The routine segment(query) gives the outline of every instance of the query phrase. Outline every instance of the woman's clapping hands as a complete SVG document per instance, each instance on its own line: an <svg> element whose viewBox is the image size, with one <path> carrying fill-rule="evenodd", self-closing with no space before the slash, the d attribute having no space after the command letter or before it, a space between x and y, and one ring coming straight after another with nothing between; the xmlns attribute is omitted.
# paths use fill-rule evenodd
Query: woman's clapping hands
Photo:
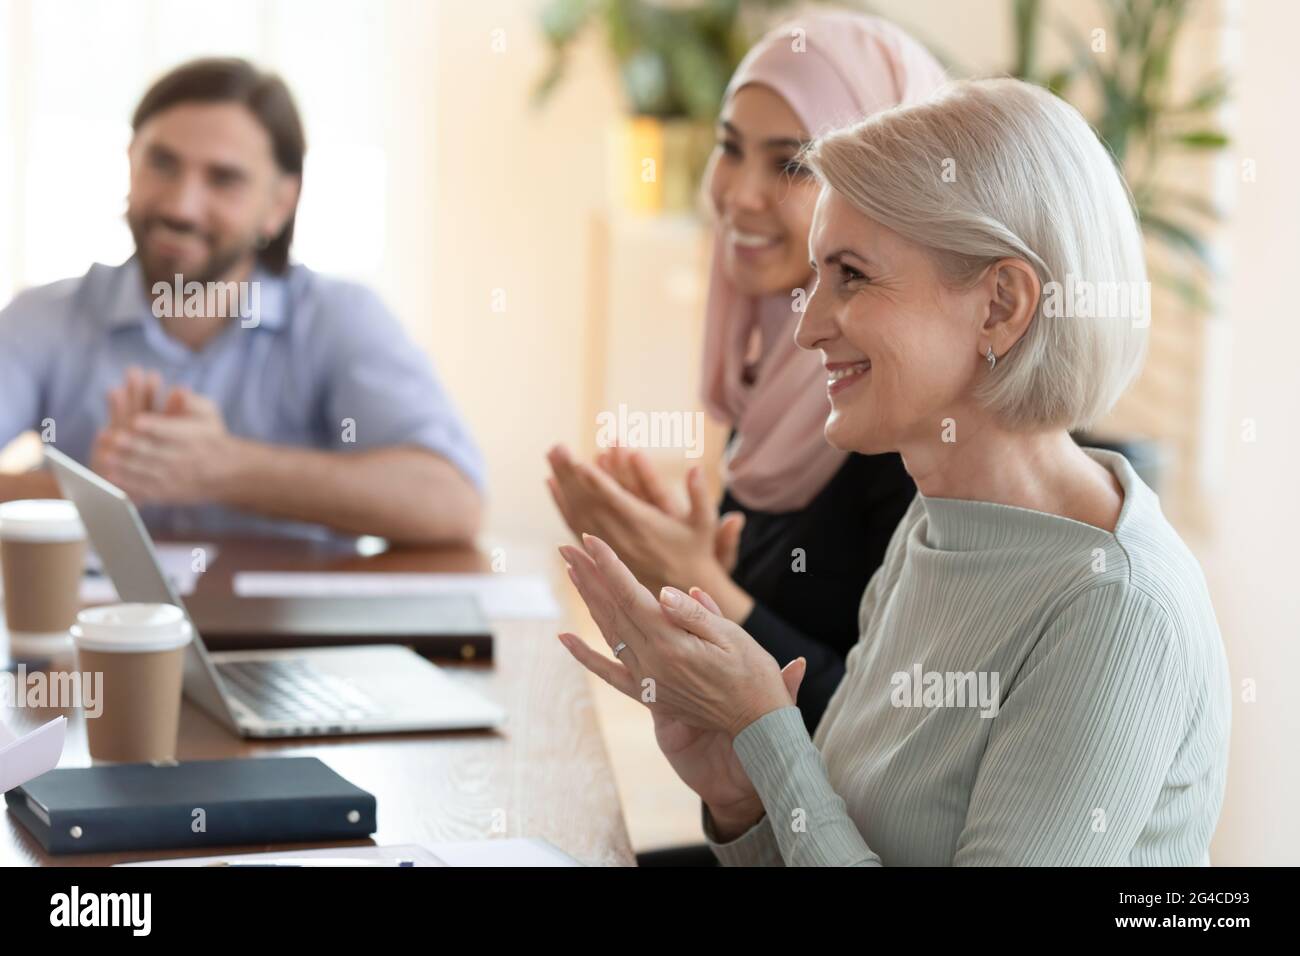
<svg viewBox="0 0 1300 956"><path fill-rule="evenodd" d="M801 657L782 670L772 656L738 625L722 616L712 598L697 588L687 594L667 586L656 600L605 542L590 535L583 535L584 548L560 547L572 580L610 648L623 647L616 660L596 652L573 634L559 635L568 650L590 671L651 710L658 744L680 777L706 802L716 822L757 820L763 813L758 797L732 747L733 738L753 721L774 710L793 705L806 665Z"/></svg>

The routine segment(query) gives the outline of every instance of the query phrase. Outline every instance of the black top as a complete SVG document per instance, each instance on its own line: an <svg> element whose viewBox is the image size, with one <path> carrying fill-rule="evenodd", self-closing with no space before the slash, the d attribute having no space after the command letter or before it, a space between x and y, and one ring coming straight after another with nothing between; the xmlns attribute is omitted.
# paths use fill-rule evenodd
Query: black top
<svg viewBox="0 0 1300 956"><path fill-rule="evenodd" d="M859 638L858 613L865 586L882 562L889 540L917 492L897 453L868 456L852 453L824 489L803 510L783 513L760 512L744 507L726 492L720 512L743 511L746 517L732 578L755 599L754 609L742 625L783 666L801 655L807 659L807 671L799 692L798 705L811 735L844 674L845 656Z"/></svg>

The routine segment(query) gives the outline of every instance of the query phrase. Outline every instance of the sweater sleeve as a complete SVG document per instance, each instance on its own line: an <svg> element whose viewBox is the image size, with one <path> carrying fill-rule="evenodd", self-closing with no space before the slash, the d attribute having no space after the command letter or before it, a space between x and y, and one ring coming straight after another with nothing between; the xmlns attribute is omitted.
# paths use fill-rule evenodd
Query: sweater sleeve
<svg viewBox="0 0 1300 956"><path fill-rule="evenodd" d="M784 866L779 846L766 816L763 817L742 835L728 842L720 842L706 805L702 805L702 821L705 838L719 863L724 866Z"/></svg>
<svg viewBox="0 0 1300 956"><path fill-rule="evenodd" d="M1173 629L1164 610L1123 581L1090 589L1072 601L1047 627L997 711L994 720L986 751L979 767L953 863L959 865L1114 865L1126 862L1152 812L1183 731L1186 680ZM746 727L735 739L736 752L759 793L776 847L786 865L882 866L830 783L826 767L793 707L773 711ZM713 848L722 862L751 863L771 847L751 830L732 844Z"/></svg>
<svg viewBox="0 0 1300 956"><path fill-rule="evenodd" d="M798 754L797 761L825 778L825 771L820 755L809 736L818 724L817 718L811 720L806 706L808 675L799 693L799 709L791 707L764 716L738 735L733 745L744 763L742 739L753 730L757 732L774 724L771 742L764 745ZM719 842L706 808L703 812L703 826L706 839L720 863L727 866L751 866L784 865L785 861L770 818L766 815L744 834L729 842ZM828 725L834 714L843 704L842 677L845 669L841 665L825 702L821 704L817 715ZM883 585L884 571L881 567L873 576L864 595L861 612L864 619L869 618L869 611ZM763 789L746 764L766 808L770 806ZM760 636L751 629L747 620L745 628L771 652ZM824 800L840 799L831 793L822 795ZM782 772L778 768L774 774L779 781ZM849 656L857 652L859 645L855 645Z"/></svg>
<svg viewBox="0 0 1300 956"><path fill-rule="evenodd" d="M831 790L818 747L812 741L809 728L816 725L797 721L798 712L793 706L765 715L738 735L734 744L769 813L744 834L728 843L718 843L707 810L703 810L704 832L716 857L722 865L743 866L782 865L790 860L783 853L772 814L775 806L808 806L791 792L794 783L788 779L786 767L802 769L813 781L816 800L829 818L840 813L839 837L857 841L856 859L863 865L879 865L878 857L868 848L845 813L843 801ZM872 574L859 605L860 632L865 634L877 607L897 579L903 539L916 517L916 497L890 542L883 564ZM841 672L819 726L829 726L846 701ZM768 772L762 785L744 755L751 754L757 766L761 764ZM784 754L784 759L764 759L763 752ZM861 641L850 650L848 662L861 651ZM800 825L792 809L788 818L791 828ZM806 692L801 686L800 702ZM772 794L773 804L768 802L768 793ZM801 858L796 862L813 862Z"/></svg>
<svg viewBox="0 0 1300 956"><path fill-rule="evenodd" d="M787 707L768 713L745 728L734 740L735 750L759 794L767 814L762 821L731 844L713 847L715 854L723 864L754 865L754 859L773 843L785 865L880 866L880 858L870 849L849 816L844 801L832 788L821 754L811 740L795 707ZM768 832L761 840L753 834L759 826Z"/></svg>

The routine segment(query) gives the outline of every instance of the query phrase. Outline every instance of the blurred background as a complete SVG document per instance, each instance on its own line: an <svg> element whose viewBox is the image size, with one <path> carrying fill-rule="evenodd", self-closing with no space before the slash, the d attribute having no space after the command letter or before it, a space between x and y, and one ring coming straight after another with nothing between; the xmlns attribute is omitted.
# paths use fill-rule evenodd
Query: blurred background
<svg viewBox="0 0 1300 956"><path fill-rule="evenodd" d="M124 217L130 113L151 79L195 55L241 55L284 76L304 113L309 144L294 255L314 269L356 278L376 288L429 354L478 436L489 462L490 510L484 546L543 548L566 536L543 486L546 448L558 441L589 455L602 410L695 411L709 229L694 200L723 86L748 42L800 6L773 0L261 0L0 0L0 304L25 287L83 273L92 262L120 263L133 251ZM846 4L893 19L929 46L955 77L1011 73L1050 86L1088 115L1124 167L1142 214L1154 287L1151 355L1141 380L1091 438L1126 450L1204 565L1227 646L1235 690L1230 785L1212 855L1216 864L1300 864L1300 708L1290 682L1300 671L1297 506L1300 321L1286 290L1300 258L1300 134L1293 119L1300 77L1293 59L1300 6L1285 0L898 0ZM698 805L658 756L644 712L600 685L593 687L637 850L699 839ZM658 452L663 469L682 473L689 463L680 450ZM725 433L710 428L704 459L716 463ZM31 452L19 444L0 459L14 468Z"/></svg>

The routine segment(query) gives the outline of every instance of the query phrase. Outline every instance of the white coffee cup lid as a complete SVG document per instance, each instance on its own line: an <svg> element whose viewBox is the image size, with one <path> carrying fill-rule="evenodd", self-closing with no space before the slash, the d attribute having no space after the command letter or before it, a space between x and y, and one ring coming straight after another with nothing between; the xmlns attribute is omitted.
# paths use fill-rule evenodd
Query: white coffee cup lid
<svg viewBox="0 0 1300 956"><path fill-rule="evenodd" d="M13 540L50 541L72 541L85 539L86 533L75 504L69 500L59 499L26 499L0 503L0 538Z"/></svg>
<svg viewBox="0 0 1300 956"><path fill-rule="evenodd" d="M80 612L70 632L79 649L108 652L148 652L168 650L187 645L192 638L192 627L180 607L168 604L125 603L88 608Z"/></svg>

